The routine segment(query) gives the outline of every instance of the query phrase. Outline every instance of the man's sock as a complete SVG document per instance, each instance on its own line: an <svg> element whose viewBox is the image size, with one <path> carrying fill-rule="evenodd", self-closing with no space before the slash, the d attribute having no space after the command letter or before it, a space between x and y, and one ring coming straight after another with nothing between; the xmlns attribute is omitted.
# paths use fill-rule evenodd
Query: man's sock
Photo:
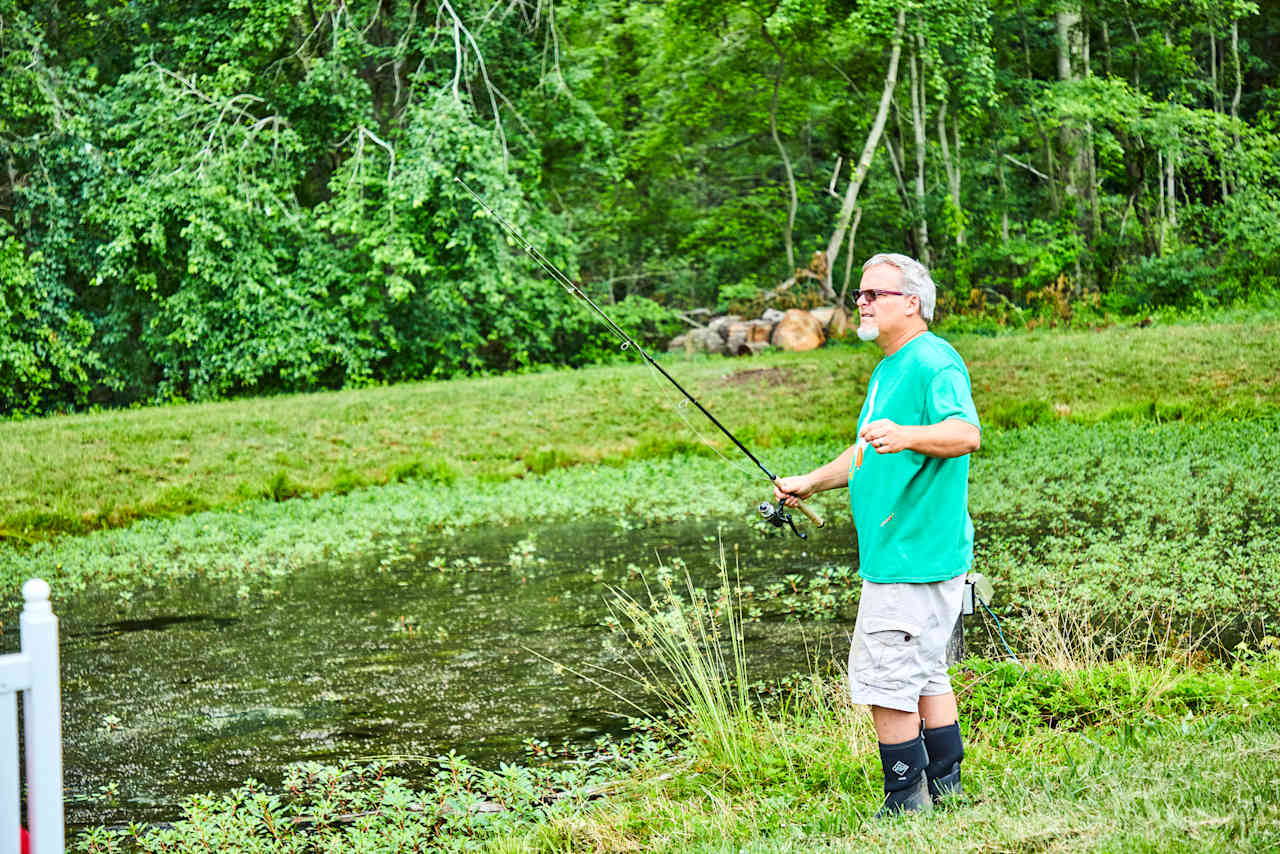
<svg viewBox="0 0 1280 854"><path fill-rule="evenodd" d="M964 755L963 743L958 723L953 723L949 725L923 731L923 740L929 760L925 770L930 794L935 801L946 795L961 792L960 765Z"/></svg>

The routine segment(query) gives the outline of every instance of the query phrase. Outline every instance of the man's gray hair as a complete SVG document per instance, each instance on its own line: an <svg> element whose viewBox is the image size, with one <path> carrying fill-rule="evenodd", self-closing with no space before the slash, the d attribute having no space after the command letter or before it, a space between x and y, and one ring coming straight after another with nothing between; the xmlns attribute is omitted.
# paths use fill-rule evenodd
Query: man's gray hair
<svg viewBox="0 0 1280 854"><path fill-rule="evenodd" d="M905 293L918 296L921 316L927 322L932 320L936 303L936 287L928 270L923 264L908 256L896 253L878 253L865 262L862 268L863 272L878 265L885 264L895 267L902 273L903 280L902 289Z"/></svg>

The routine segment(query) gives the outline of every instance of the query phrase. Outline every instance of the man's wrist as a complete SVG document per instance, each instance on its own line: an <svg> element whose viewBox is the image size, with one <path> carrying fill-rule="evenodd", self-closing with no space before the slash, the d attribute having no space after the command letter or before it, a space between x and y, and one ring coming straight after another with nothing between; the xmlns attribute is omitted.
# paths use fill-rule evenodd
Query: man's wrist
<svg viewBox="0 0 1280 854"><path fill-rule="evenodd" d="M902 425L901 429L904 435L904 450L916 452L921 452L918 446L922 429L920 426L906 425Z"/></svg>

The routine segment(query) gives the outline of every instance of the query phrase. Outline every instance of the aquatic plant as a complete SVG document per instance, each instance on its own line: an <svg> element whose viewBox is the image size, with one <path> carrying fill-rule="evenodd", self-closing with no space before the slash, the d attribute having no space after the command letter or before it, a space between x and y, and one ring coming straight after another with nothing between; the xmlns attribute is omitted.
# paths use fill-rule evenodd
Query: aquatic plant
<svg viewBox="0 0 1280 854"><path fill-rule="evenodd" d="M990 432L972 463L971 505L977 531L976 565L997 580L997 604L1005 610L1052 611L1065 600L1084 612L1125 617L1136 603L1178 617L1229 614L1258 621L1280 619L1280 539L1272 536L1280 522L1280 419L1247 422L1058 424ZM579 466L502 484L462 479L447 491L414 481L280 503L266 501L169 520L146 520L126 528L24 547L0 546L0 584L15 593L22 579L43 575L63 597L89 587L130 596L149 587L195 577L257 586L316 562L369 561L389 566L420 559L421 538L484 525L524 525L585 518L627 518L639 526L689 518L720 519L738 512L728 529L749 566L754 548L792 548L771 529L752 529L753 508L763 489L760 479L725 477L722 463L697 456L640 461L620 467ZM759 583L747 602L747 617L841 615L851 601L856 582L852 555L818 529L794 558L793 579ZM779 467L796 472L836 454L838 443L778 448ZM833 491L818 500L831 525L848 525L843 494ZM453 572L473 569L472 561L454 557L436 567Z"/></svg>

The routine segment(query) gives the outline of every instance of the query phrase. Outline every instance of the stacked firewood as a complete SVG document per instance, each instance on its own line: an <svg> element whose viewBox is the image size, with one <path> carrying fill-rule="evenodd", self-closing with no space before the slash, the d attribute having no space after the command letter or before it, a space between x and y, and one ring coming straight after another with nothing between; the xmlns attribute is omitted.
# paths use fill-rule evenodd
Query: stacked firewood
<svg viewBox="0 0 1280 854"><path fill-rule="evenodd" d="M747 319L737 315L725 315L714 317L670 341L667 348L669 352L706 353L735 356L752 355L771 347L798 352L811 350L823 345L828 338L843 338L850 329L848 314L841 307L821 307L810 310L792 309L785 311L767 309L760 318Z"/></svg>

